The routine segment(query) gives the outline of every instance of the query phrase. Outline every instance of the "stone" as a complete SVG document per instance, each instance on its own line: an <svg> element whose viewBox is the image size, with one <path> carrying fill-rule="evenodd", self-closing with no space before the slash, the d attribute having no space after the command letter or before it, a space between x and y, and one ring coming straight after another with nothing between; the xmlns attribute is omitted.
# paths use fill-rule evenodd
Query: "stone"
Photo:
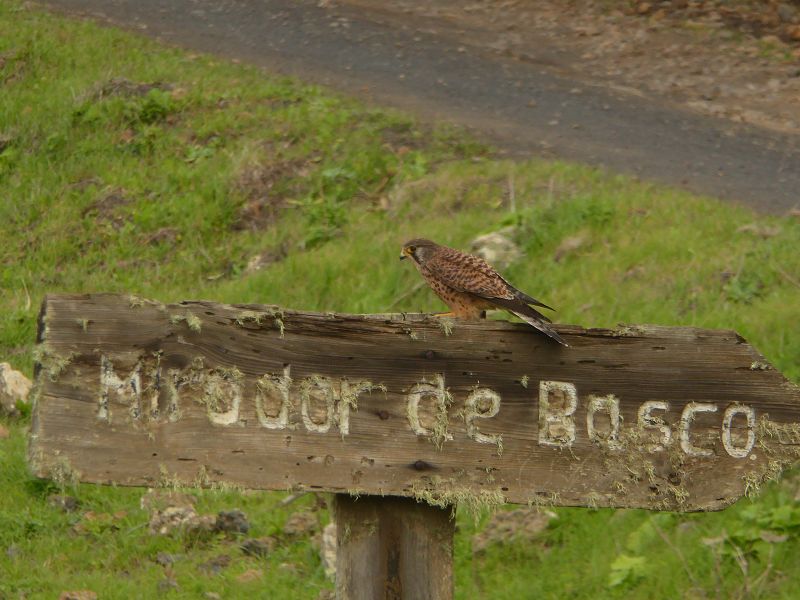
<svg viewBox="0 0 800 600"><path fill-rule="evenodd" d="M195 498L188 494L173 491L157 490L150 490L143 495L140 501L141 508L150 512L149 531L155 535L169 535L179 530L192 538L207 538L212 536L216 531L217 518L212 515L199 515L194 506Z"/></svg>
<svg viewBox="0 0 800 600"><path fill-rule="evenodd" d="M545 530L551 521L558 517L553 511L532 508L521 508L516 510L496 512L490 519L482 531L472 537L472 547L473 553L482 553L490 546L494 544L502 544L512 540L531 541L537 538L540 533Z"/></svg>
<svg viewBox="0 0 800 600"><path fill-rule="evenodd" d="M248 532L250 528L246 515L238 509L228 511L220 511L217 516L215 526L216 531L228 533L240 533L244 534Z"/></svg>
<svg viewBox="0 0 800 600"><path fill-rule="evenodd" d="M228 567L231 563L231 556L224 554L215 557L204 563L198 564L198 569L207 573L215 575L220 573L222 569Z"/></svg>
<svg viewBox="0 0 800 600"><path fill-rule="evenodd" d="M0 414L4 413L13 416L18 416L18 411L16 406L17 402L27 403L29 395L32 385L31 381L20 372L13 369L10 364L5 362L0 364Z"/></svg>
<svg viewBox="0 0 800 600"><path fill-rule="evenodd" d="M160 510L156 510L152 512L149 524L149 529L152 534L167 535L178 529L182 528L191 522L197 519L198 515L193 506L170 506Z"/></svg>
<svg viewBox="0 0 800 600"><path fill-rule="evenodd" d="M276 539L271 536L267 536L260 538L250 538L245 540L241 543L240 547L244 554L251 556L265 558L273 551L277 543Z"/></svg>
<svg viewBox="0 0 800 600"><path fill-rule="evenodd" d="M573 253L585 245L588 240L588 236L584 231L575 235L566 237L559 244L554 253L554 262L560 262L565 257Z"/></svg>
<svg viewBox="0 0 800 600"><path fill-rule="evenodd" d="M283 531L284 535L291 537L301 537L309 535L315 531L318 525L316 516L309 512L298 512L291 515L287 520L284 526Z"/></svg>
<svg viewBox="0 0 800 600"><path fill-rule="evenodd" d="M512 240L513 228L509 227L476 238L470 243L471 252L476 255L482 258L495 268L500 269L504 269L517 260L522 257L522 252L516 243Z"/></svg>
<svg viewBox="0 0 800 600"><path fill-rule="evenodd" d="M217 532L216 525L216 518L212 515L199 515L188 520L183 526L183 530L187 537L198 539L206 539L212 537L213 534Z"/></svg>

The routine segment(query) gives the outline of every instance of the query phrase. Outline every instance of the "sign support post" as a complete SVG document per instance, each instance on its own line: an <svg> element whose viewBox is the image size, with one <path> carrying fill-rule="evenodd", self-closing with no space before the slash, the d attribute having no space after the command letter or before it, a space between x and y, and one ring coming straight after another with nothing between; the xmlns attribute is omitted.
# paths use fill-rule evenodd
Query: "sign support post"
<svg viewBox="0 0 800 600"><path fill-rule="evenodd" d="M431 599L450 600L453 595L453 556L454 515L452 509L436 507L410 498L369 496L355 498L345 494L335 494L334 513L337 526L337 561L336 584L337 598L347 599L376 598L389 600L412 599Z"/></svg>

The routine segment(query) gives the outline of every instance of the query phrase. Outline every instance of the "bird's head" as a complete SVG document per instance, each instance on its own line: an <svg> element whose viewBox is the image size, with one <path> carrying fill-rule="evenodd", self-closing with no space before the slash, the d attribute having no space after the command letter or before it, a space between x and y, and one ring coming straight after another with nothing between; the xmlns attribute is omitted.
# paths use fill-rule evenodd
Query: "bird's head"
<svg viewBox="0 0 800 600"><path fill-rule="evenodd" d="M412 258L417 264L422 264L431 256L438 245L430 240L424 239L415 239L409 241L404 244L401 252L400 259L402 260L408 257Z"/></svg>

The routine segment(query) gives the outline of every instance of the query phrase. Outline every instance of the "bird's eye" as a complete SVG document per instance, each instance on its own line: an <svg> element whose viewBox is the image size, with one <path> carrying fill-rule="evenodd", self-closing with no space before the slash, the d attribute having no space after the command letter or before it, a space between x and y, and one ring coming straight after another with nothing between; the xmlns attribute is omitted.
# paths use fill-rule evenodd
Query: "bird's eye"
<svg viewBox="0 0 800 600"><path fill-rule="evenodd" d="M414 245L408 247L409 252L413 253L416 252L416 246L412 246Z"/></svg>

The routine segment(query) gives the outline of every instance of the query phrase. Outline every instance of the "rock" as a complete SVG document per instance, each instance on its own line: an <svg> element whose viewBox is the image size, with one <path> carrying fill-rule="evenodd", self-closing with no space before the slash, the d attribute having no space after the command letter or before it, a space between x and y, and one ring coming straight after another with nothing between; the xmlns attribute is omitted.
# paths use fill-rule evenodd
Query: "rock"
<svg viewBox="0 0 800 600"><path fill-rule="evenodd" d="M575 235L564 238L554 252L554 258L555 262L559 262L566 256L574 252L584 246L588 240L588 234L582 232Z"/></svg>
<svg viewBox="0 0 800 600"><path fill-rule="evenodd" d="M179 530L192 538L208 538L216 532L217 518L212 515L199 515L194 507L195 498L190 495L178 492L161 490L149 490L140 500L141 507L150 512L149 530L152 534L169 535Z"/></svg>
<svg viewBox="0 0 800 600"><path fill-rule="evenodd" d="M67 495L51 494L47 500L49 505L60 509L64 512L73 512L79 508L79 502L76 498Z"/></svg>
<svg viewBox="0 0 800 600"><path fill-rule="evenodd" d="M198 569L207 573L215 575L221 572L222 569L228 567L231 563L231 556L224 554L217 556L206 562L198 565Z"/></svg>
<svg viewBox="0 0 800 600"><path fill-rule="evenodd" d="M254 581L263 578L263 571L259 569L249 569L236 577L236 580L241 583L246 583Z"/></svg>
<svg viewBox="0 0 800 600"><path fill-rule="evenodd" d="M486 550L491 544L501 544L514 539L525 541L532 541L540 534L557 515L553 512L548 510L540 510L533 508L521 508L514 510L495 513L481 532L473 536L472 543L473 553L480 553Z"/></svg>
<svg viewBox="0 0 800 600"><path fill-rule="evenodd" d="M470 245L472 253L484 259L490 264L498 269L502 269L508 266L522 256L522 252L511 237L514 230L510 227L475 238Z"/></svg>
<svg viewBox="0 0 800 600"><path fill-rule="evenodd" d="M240 547L244 554L251 556L264 558L268 556L274 549L277 543L276 539L270 536L266 536L261 538L250 538L243 541Z"/></svg>
<svg viewBox="0 0 800 600"><path fill-rule="evenodd" d="M152 512L149 524L149 529L152 534L168 535L177 529L184 527L192 521L198 519L198 515L193 506L170 506L160 510L156 510Z"/></svg>
<svg viewBox="0 0 800 600"><path fill-rule="evenodd" d="M240 533L244 534L248 532L250 528L246 515L238 509L228 511L220 511L216 519L215 528L218 531L228 533Z"/></svg>
<svg viewBox="0 0 800 600"><path fill-rule="evenodd" d="M298 512L291 515L287 520L284 526L283 531L284 535L291 537L301 537L309 535L315 531L318 525L316 516L308 512Z"/></svg>
<svg viewBox="0 0 800 600"><path fill-rule="evenodd" d="M90 590L81 590L77 591L66 591L61 593L58 600L97 600L97 594Z"/></svg>
<svg viewBox="0 0 800 600"><path fill-rule="evenodd" d="M204 597L207 600L222 600L222 599L221 595L215 592L205 592Z"/></svg>
<svg viewBox="0 0 800 600"><path fill-rule="evenodd" d="M5 362L0 364L0 414L4 413L15 417L18 413L16 406L17 402L27 403L29 394L32 386L31 381L20 372L13 369L10 364Z"/></svg>
<svg viewBox="0 0 800 600"><path fill-rule="evenodd" d="M216 518L212 515L199 515L194 518L190 519L183 525L182 529L186 536L197 540L210 538L213 534L217 532L216 525Z"/></svg>
<svg viewBox="0 0 800 600"><path fill-rule="evenodd" d="M324 568L325 575L332 581L335 579L336 569L337 532L335 522L330 522L323 530L320 551L321 561Z"/></svg>
<svg viewBox="0 0 800 600"><path fill-rule="evenodd" d="M272 264L282 261L287 255L286 248L282 246L275 250L268 250L255 255L249 259L244 271L245 274L251 274L260 270Z"/></svg>

